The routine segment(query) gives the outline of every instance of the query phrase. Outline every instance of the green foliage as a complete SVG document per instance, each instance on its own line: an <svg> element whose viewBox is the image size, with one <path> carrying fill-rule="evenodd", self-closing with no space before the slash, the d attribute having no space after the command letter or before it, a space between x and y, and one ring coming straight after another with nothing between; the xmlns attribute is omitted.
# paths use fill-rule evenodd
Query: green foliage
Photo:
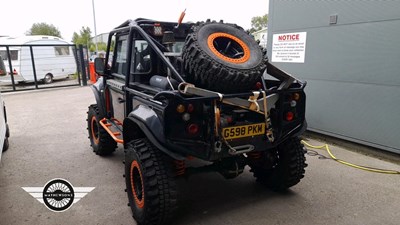
<svg viewBox="0 0 400 225"><path fill-rule="evenodd" d="M99 52L104 51L108 50L107 49L107 43L102 42L98 42L97 44L98 50ZM95 43L91 43L89 49L90 52L95 52L96 50L96 48ZM112 39L111 44L110 52L113 52L114 51L115 41L113 40Z"/></svg>
<svg viewBox="0 0 400 225"><path fill-rule="evenodd" d="M97 45L99 53L101 51L106 51L107 49L107 44L103 42L98 42ZM89 50L91 51L89 52L95 52L96 50L96 48L95 43L91 43L90 46Z"/></svg>
<svg viewBox="0 0 400 225"><path fill-rule="evenodd" d="M95 52L96 50L96 46L93 38L91 35L91 31L89 27L82 27L79 33L75 32L73 34L72 42L77 45L81 44L85 46L88 46L89 51L91 52ZM99 42L97 43L98 51L106 51L107 49L107 43L101 42ZM111 47L111 51L113 51L113 47L114 45L112 43Z"/></svg>
<svg viewBox="0 0 400 225"><path fill-rule="evenodd" d="M83 27L83 25L79 33L79 34L76 32L73 33L72 42L77 45L81 44L86 46L90 46L92 44L91 37L91 31L89 27Z"/></svg>
<svg viewBox="0 0 400 225"><path fill-rule="evenodd" d="M250 32L252 33L260 30L267 27L268 18L268 14L266 14L262 16L256 16L251 19L251 27Z"/></svg>
<svg viewBox="0 0 400 225"><path fill-rule="evenodd" d="M45 23L34 23L30 29L25 33L28 35L47 35L54 36L62 38L61 33L54 25Z"/></svg>

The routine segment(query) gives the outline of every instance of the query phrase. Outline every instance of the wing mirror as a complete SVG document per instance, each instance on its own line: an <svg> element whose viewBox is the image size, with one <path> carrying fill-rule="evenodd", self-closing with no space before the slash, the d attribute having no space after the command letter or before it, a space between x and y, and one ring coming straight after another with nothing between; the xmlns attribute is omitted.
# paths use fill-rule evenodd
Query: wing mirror
<svg viewBox="0 0 400 225"><path fill-rule="evenodd" d="M102 58L95 58L94 63L95 68L95 72L99 75L102 76L104 75L105 63L104 59Z"/></svg>

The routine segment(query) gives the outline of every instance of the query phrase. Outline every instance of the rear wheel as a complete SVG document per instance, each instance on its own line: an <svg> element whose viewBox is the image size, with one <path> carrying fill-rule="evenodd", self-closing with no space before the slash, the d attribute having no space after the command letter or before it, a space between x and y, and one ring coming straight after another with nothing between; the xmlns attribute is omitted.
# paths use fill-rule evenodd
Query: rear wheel
<svg viewBox="0 0 400 225"><path fill-rule="evenodd" d="M168 157L162 153L145 138L132 141L128 144L125 153L125 177L129 204L134 218L139 225L151 225L162 224L169 221L176 208L177 195L176 186L172 173L171 164Z"/></svg>
<svg viewBox="0 0 400 225"><path fill-rule="evenodd" d="M103 117L100 116L98 108L96 104L89 106L87 121L88 127L89 138L94 152L99 155L103 156L104 155L108 155L115 151L117 144L108 133L99 123L99 122Z"/></svg>
<svg viewBox="0 0 400 225"><path fill-rule="evenodd" d="M304 147L301 143L299 138L295 137L289 139L283 143L279 145L273 155L275 155L271 161L270 155L264 154L262 158L255 162L250 165L251 170L256 178L257 182L262 184L273 190L278 191L282 191L287 189L297 184L304 176L306 164L305 159L306 161Z"/></svg>

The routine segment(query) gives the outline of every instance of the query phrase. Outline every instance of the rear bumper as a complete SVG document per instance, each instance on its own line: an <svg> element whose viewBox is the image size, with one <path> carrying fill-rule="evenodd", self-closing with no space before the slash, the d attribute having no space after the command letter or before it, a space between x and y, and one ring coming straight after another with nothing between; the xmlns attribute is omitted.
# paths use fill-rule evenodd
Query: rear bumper
<svg viewBox="0 0 400 225"><path fill-rule="evenodd" d="M166 139L166 147L171 151L175 152L177 151L183 155L188 156L193 156L208 161L212 161L217 160L222 158L226 158L236 156L233 154L229 153L229 148L230 149L223 139L218 138L213 141L208 142L191 140L185 139ZM291 130L284 133L286 134L277 138L271 143L265 135L259 135L259 136L243 138L230 141L227 141L231 147L248 146L250 145L254 147L254 151L267 151L272 149L276 147L280 144L285 141L289 138L299 136L304 133L307 128L307 124L305 120L303 123L300 123Z"/></svg>

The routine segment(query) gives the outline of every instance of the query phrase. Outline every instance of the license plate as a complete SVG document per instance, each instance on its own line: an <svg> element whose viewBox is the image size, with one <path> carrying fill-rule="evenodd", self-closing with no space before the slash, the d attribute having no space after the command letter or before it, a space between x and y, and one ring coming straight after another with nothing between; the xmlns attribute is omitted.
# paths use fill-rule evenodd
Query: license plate
<svg viewBox="0 0 400 225"><path fill-rule="evenodd" d="M225 139L230 139L228 140L234 139L247 137L261 135L265 134L265 123L258 123L260 124L255 124L240 126L231 127L223 128L222 133L222 134Z"/></svg>

